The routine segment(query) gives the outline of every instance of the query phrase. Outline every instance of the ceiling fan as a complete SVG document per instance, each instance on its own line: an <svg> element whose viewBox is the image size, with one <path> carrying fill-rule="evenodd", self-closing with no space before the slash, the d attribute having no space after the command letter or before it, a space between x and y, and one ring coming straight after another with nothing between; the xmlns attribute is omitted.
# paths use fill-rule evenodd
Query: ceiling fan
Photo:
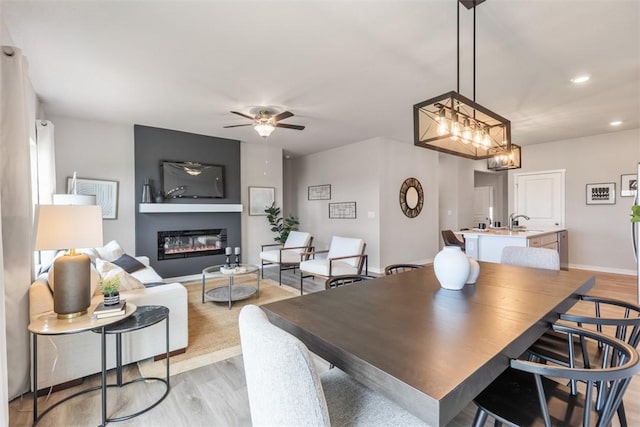
<svg viewBox="0 0 640 427"><path fill-rule="evenodd" d="M276 114L268 110L264 109L259 111L254 117L246 114L234 111L229 111L232 113L253 121L254 122L251 124L232 125L224 126L224 128L229 128L247 126L253 126L259 135L265 138L271 134L276 127L298 130L303 130L306 126L280 123L278 121L294 116L294 114L288 111L286 111Z"/></svg>

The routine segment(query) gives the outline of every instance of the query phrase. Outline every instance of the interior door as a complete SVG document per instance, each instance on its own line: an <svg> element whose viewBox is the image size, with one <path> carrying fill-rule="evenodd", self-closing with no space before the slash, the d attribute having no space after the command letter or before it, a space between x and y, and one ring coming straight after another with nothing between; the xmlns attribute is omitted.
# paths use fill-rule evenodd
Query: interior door
<svg viewBox="0 0 640 427"><path fill-rule="evenodd" d="M483 186L474 188L473 215L474 226L481 222L489 224L487 218L493 218L493 187L489 186Z"/></svg>
<svg viewBox="0 0 640 427"><path fill-rule="evenodd" d="M519 225L525 225L530 229L546 229L558 227L564 227L565 204L564 183L564 170L555 171L539 172L514 175L515 186L514 201L515 213L529 216L530 220L521 221Z"/></svg>

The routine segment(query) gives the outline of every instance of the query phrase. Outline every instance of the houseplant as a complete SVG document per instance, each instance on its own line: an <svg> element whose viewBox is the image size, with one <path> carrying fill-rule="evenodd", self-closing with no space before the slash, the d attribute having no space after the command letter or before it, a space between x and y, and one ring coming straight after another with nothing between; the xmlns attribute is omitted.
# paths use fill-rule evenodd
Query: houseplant
<svg viewBox="0 0 640 427"><path fill-rule="evenodd" d="M281 210L274 202L271 206L265 209L265 213L267 213L267 218L271 227L271 231L277 234L274 238L275 241L284 244L286 241L290 231L298 231L299 219L290 214L287 218L280 217Z"/></svg>
<svg viewBox="0 0 640 427"><path fill-rule="evenodd" d="M118 276L110 278L100 279L99 284L104 297L104 305L114 305L119 303L119 290L120 280Z"/></svg>
<svg viewBox="0 0 640 427"><path fill-rule="evenodd" d="M633 205L631 209L631 222L638 223L636 222L640 222L640 205Z"/></svg>

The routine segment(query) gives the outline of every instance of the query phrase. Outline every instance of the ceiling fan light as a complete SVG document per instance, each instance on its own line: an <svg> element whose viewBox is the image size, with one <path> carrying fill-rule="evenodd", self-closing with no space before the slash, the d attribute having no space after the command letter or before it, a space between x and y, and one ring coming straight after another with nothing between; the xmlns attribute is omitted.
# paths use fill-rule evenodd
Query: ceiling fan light
<svg viewBox="0 0 640 427"><path fill-rule="evenodd" d="M268 123L263 123L265 124L257 124L253 127L259 135L265 138L266 138L271 135L271 133L275 130L274 126Z"/></svg>

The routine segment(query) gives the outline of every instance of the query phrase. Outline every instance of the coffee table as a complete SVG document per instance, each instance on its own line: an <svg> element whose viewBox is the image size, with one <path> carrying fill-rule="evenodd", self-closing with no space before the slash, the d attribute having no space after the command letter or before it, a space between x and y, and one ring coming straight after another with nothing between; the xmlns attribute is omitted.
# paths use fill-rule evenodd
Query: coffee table
<svg viewBox="0 0 640 427"><path fill-rule="evenodd" d="M223 265L211 266L202 270L202 304L206 301L223 302L228 302L228 308L231 309L232 301L244 300L255 294L259 298L260 275L258 266L247 264L240 264L234 269L228 269ZM205 292L205 283L207 278L224 278L228 279L228 285L210 289ZM256 286L245 284L240 284L234 285L234 278L240 276L248 275L251 274L256 274Z"/></svg>

